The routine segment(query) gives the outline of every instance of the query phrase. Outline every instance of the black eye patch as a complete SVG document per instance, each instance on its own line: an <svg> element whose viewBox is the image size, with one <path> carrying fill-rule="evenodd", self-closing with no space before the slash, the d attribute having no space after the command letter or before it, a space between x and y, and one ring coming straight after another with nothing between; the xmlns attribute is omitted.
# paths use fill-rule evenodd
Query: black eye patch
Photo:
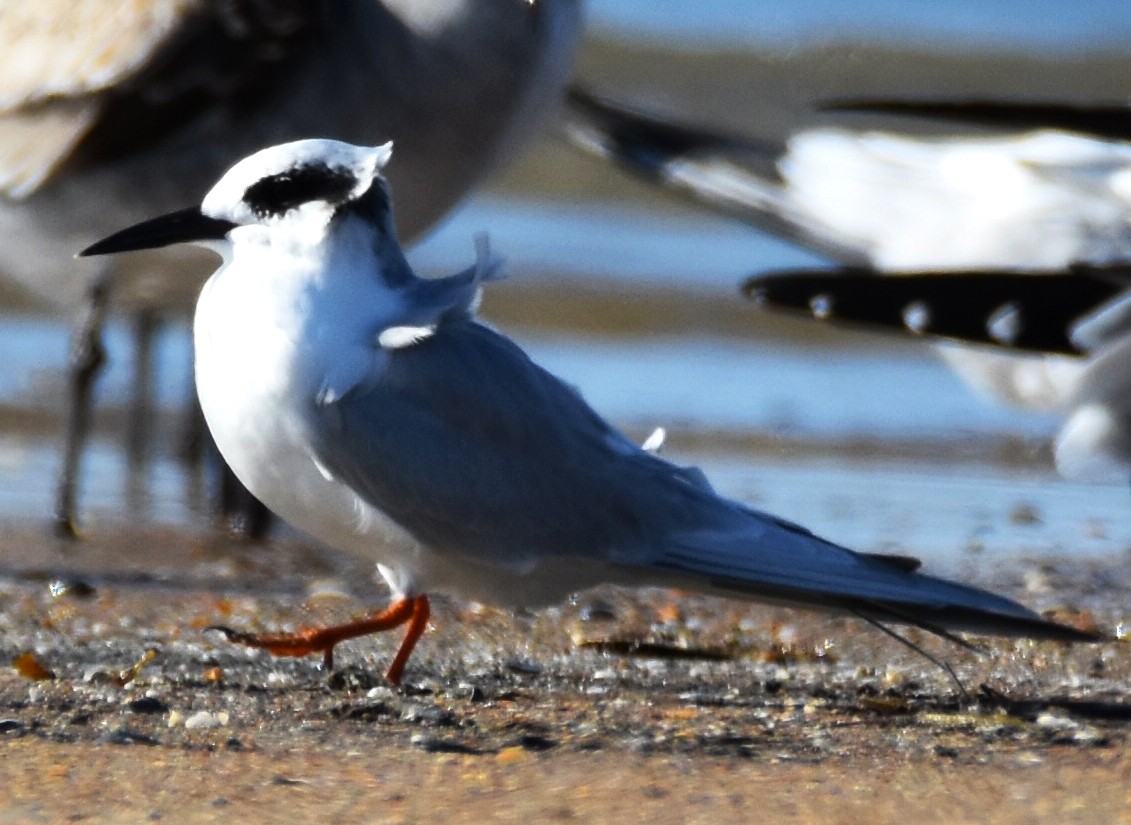
<svg viewBox="0 0 1131 825"><path fill-rule="evenodd" d="M290 210L310 201L324 201L333 204L344 202L358 183L354 175L340 168L332 168L324 164L312 163L292 168L286 171L266 177L249 186L242 197L244 201L257 217L261 218L281 216Z"/></svg>

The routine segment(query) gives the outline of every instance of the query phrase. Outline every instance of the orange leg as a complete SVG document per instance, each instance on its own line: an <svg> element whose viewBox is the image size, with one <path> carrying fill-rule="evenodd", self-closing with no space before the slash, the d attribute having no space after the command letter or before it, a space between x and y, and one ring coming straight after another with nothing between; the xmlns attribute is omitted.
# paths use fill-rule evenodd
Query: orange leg
<svg viewBox="0 0 1131 825"><path fill-rule="evenodd" d="M259 635L239 632L223 626L214 626L206 629L220 631L232 642L263 649L279 656L302 656L322 652L326 671L333 668L333 648L342 641L392 629L407 623L405 636L386 674L388 681L395 685L400 684L405 666L417 642L425 631L430 614L430 606L427 596L403 597L384 610L366 619L328 627L302 630L289 634Z"/></svg>

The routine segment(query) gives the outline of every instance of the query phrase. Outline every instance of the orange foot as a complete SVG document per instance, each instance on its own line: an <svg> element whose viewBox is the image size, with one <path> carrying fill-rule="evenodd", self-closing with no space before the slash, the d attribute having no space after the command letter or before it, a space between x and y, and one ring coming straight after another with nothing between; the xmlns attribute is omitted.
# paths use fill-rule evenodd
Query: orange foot
<svg viewBox="0 0 1131 825"><path fill-rule="evenodd" d="M205 629L222 632L229 641L266 650L277 656L301 656L322 652L326 671L333 669L333 648L342 641L378 632L386 631L407 623L405 636L392 662L386 672L386 679L394 685L400 685L405 667L417 642L425 630L430 614L430 605L426 595L401 598L381 612L363 620L328 627L307 629L288 634L259 635L240 632L223 626L213 626Z"/></svg>

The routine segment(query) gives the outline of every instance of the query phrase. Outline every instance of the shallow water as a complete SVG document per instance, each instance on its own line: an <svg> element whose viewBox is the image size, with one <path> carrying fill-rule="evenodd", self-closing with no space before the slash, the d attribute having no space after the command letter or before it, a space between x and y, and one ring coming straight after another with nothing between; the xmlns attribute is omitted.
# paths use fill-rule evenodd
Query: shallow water
<svg viewBox="0 0 1131 825"><path fill-rule="evenodd" d="M550 333L532 324L514 335L543 364L576 385L598 410L637 439L661 425L668 430L667 456L676 462L700 464L721 491L798 522L847 545L868 550L915 553L946 567L1017 555L1110 555L1131 548L1131 492L1125 486L1075 483L1057 477L1044 447L1057 419L996 407L974 396L923 348L861 348L835 356L809 346L710 336L584 337ZM175 455L177 425L187 391L188 335L183 326L170 327L159 340L161 427L150 458L131 468L120 446L118 426L105 427L86 460L83 482L83 513L88 524L167 523L197 528L207 524L207 488L199 469L185 468ZM0 521L46 520L57 461L57 434L33 414L34 427L9 428L0 442ZM59 398L59 374L41 367L44 352L65 352L66 328L48 320L25 318L0 329L0 344L22 381L8 376L0 386L12 409L49 409ZM102 398L125 398L130 372L126 332L115 325L110 336L111 364Z"/></svg>
<svg viewBox="0 0 1131 825"><path fill-rule="evenodd" d="M589 0L590 21L594 28L623 38L648 39L695 48L739 45L774 50L838 38L908 44L952 50L1001 46L1044 51L1123 46L1131 35L1131 20L1120 0L1093 0L1073 6L1073 13L1067 16L1060 0L952 0L946 3L908 3L901 0L871 0L849 4L834 0L793 0L788 3L751 3L746 0L707 0L694 3L666 0L650 3L648 11L642 14L641 4L627 0Z"/></svg>
<svg viewBox="0 0 1131 825"><path fill-rule="evenodd" d="M548 326L537 310L510 309L506 328L539 362L578 387L595 408L638 440L660 425L669 431L668 457L701 465L720 490L858 549L910 553L926 557L940 570L996 561L1016 555L1089 556L1118 554L1131 547L1131 491L1123 485L1078 484L1056 476L1047 446L1059 423L1055 415L1021 412L973 395L924 345L845 333L814 343L806 324L781 330L751 308L748 326L713 327L709 311L697 328L604 328L598 319L585 333ZM488 287L485 315L513 289L531 296L578 283L579 313L601 319L611 305L632 303L646 293L660 316L668 305L741 306L737 283L752 261L779 267L805 261L804 254L726 221L607 206L598 213L494 195L473 199L411 256L422 271L437 274L462 268L470 259L473 232L489 230L497 250L507 256L513 279ZM99 390L103 425L84 465L81 506L86 524L165 523L199 530L208 524L208 487L199 468L185 467L174 457L190 383L188 325L166 325L156 341L158 430L147 459L131 464L120 445L132 370L130 339L123 323L114 322L107 336L111 362ZM0 438L0 522L47 521L58 454L67 330L63 322L36 316L18 316L0 326L0 350L6 354L0 389L12 423ZM553 270L564 259L572 265L565 276Z"/></svg>
<svg viewBox="0 0 1131 825"><path fill-rule="evenodd" d="M1022 412L988 402L971 392L922 345L848 333L814 344L804 324L781 331L751 309L748 326L667 329L644 323L642 330L601 327L583 333L548 327L537 311L511 310L506 330L548 368L577 386L597 410L638 439L660 425L669 431L667 456L679 462L700 464L721 490L856 548L920 554L948 567L1020 553L1105 555L1131 546L1131 493L1124 486L1073 483L1057 477L1046 447L1058 424L1055 415ZM484 303L485 315L513 289L532 295L576 283L581 314L601 318L608 308L647 293L660 315L667 304L725 306L742 304L736 282L754 264L783 267L812 261L812 257L731 222L608 204L597 211L493 195L474 198L410 256L421 271L439 275L467 265L475 231L489 231L495 248L507 258L512 280L489 286ZM175 458L179 425L190 389L188 325L167 324L156 339L156 402L162 413L149 459L131 464L119 444L133 366L128 329L116 321L107 334L111 361L99 389L103 425L84 466L82 506L87 524L167 523L196 528L208 524L208 489L199 468L185 467ZM15 422L0 440L0 520L47 519L55 470L68 329L56 319L20 315L0 326L0 350L6 354L0 389ZM565 260L568 274L553 270Z"/></svg>

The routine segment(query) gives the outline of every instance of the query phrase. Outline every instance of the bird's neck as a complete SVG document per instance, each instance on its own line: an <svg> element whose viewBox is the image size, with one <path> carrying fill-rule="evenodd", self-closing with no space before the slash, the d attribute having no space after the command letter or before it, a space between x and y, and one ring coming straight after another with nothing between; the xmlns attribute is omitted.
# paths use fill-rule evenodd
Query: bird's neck
<svg viewBox="0 0 1131 825"><path fill-rule="evenodd" d="M376 181L373 186L365 195L341 208L330 227L330 232L337 237L330 239L337 248L357 248L362 254L369 253L375 262L377 275L386 286L395 289L406 289L418 280L405 258L397 233L387 189L381 181Z"/></svg>

